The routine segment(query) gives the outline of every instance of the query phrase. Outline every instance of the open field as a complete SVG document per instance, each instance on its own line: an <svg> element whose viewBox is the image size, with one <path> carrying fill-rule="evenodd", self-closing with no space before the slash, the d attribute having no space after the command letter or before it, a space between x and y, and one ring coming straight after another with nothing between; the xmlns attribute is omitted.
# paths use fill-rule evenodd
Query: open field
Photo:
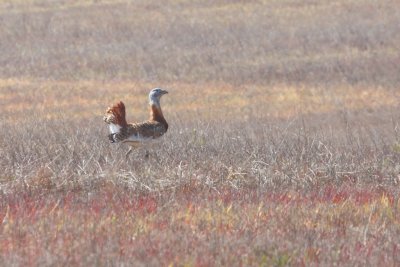
<svg viewBox="0 0 400 267"><path fill-rule="evenodd" d="M399 110L400 60L400 4L396 1L369 1L365 0L311 1L276 0L260 1L164 1L101 1L0 0L0 266L308 266L312 265L361 266L400 266L400 114ZM105 108L116 100L123 100L127 104L128 121L147 119L147 92L157 85L170 91L162 100L162 107L170 128L158 147L151 147L149 159L144 158L144 149L139 149L125 160L126 147L109 143L102 117Z"/></svg>

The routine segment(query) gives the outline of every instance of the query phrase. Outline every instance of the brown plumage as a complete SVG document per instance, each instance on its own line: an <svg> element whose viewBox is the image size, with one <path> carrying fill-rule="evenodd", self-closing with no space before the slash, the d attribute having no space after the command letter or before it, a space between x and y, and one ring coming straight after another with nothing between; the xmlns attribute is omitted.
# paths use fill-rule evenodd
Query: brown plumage
<svg viewBox="0 0 400 267"><path fill-rule="evenodd" d="M110 131L109 138L112 143L117 142L127 143L132 146L137 146L144 142L159 138L167 132L168 128L168 124L163 115L160 104L160 100L161 96L169 92L158 88L154 88L149 94L150 106L150 118L146 121L138 123L127 123L126 120L125 104L121 101L110 108L108 108L104 117L104 121L109 125Z"/></svg>
<svg viewBox="0 0 400 267"><path fill-rule="evenodd" d="M106 114L111 114L115 117L112 119L110 118L110 122L112 120L113 122L114 123L121 126L121 127L125 127L128 125L126 119L126 115L125 106L123 102L121 101L117 103L112 107L110 107L106 110Z"/></svg>

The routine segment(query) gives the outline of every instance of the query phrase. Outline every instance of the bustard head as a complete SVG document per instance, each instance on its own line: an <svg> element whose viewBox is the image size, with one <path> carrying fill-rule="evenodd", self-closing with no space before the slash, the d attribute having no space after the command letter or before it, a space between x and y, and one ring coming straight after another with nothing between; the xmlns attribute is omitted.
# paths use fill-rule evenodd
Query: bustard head
<svg viewBox="0 0 400 267"><path fill-rule="evenodd" d="M160 100L161 96L168 93L169 92L160 88L156 88L152 90L151 90L149 94L149 98L150 104L155 104L159 106L160 104Z"/></svg>

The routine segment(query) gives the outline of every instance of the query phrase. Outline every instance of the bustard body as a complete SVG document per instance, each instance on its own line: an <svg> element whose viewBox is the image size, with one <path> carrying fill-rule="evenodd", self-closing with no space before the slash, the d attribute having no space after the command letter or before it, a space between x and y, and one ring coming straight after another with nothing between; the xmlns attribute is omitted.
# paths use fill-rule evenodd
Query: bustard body
<svg viewBox="0 0 400 267"><path fill-rule="evenodd" d="M117 103L113 106L108 108L104 117L104 120L109 126L110 133L108 137L112 143L119 143L117 142L125 143L133 147L137 147L144 143L151 141L160 137L166 133L168 129L168 124L163 115L160 104L160 100L161 96L168 93L167 91L159 88L155 88L149 93L150 117L147 121L136 123L127 123L125 107L124 103L121 101ZM131 150L127 153L129 154Z"/></svg>

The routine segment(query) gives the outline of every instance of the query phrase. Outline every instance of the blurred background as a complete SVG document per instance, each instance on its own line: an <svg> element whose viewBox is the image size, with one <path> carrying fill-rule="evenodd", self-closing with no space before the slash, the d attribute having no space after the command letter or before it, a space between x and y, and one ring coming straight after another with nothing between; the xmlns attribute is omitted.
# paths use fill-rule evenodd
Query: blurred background
<svg viewBox="0 0 400 267"><path fill-rule="evenodd" d="M346 109L352 110L365 108L370 111L397 106L400 75L400 28L399 3L393 0L375 1L366 0L342 1L287 0L243 1L238 0L198 1L173 0L169 1L86 0L74 1L35 0L13 1L0 0L0 98L3 120L11 121L28 112L39 113L42 118L58 117L61 108L63 115L93 117L102 113L105 105L121 99L136 106L139 116L146 116L146 103L137 97L146 94L153 86L167 87L174 92L168 101L175 111L193 112L193 116L209 119L230 114L245 119L256 117L288 118L298 114L323 113ZM257 105L263 110L254 110Z"/></svg>
<svg viewBox="0 0 400 267"><path fill-rule="evenodd" d="M378 86L396 87L399 81L400 61L399 45L400 31L399 3L393 0L374 1L366 0L343 1L249 0L186 1L180 0L160 1L94 0L64 1L59 0L0 0L0 52L0 74L2 78L28 78L58 80L121 80L159 82L223 82L236 85L245 84L307 83L322 86L340 84L366 84Z"/></svg>

